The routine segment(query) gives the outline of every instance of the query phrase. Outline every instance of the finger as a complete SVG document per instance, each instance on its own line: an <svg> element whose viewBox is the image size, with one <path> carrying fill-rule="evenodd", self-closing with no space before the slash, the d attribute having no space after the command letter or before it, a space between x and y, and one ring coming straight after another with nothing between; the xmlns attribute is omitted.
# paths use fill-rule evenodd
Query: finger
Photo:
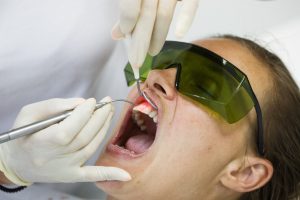
<svg viewBox="0 0 300 200"><path fill-rule="evenodd" d="M178 17L177 23L176 27L175 32L176 37L181 38L186 34L192 23L196 13L198 7L199 1L200 0L185 0L183 1L182 2L182 7Z"/></svg>
<svg viewBox="0 0 300 200"><path fill-rule="evenodd" d="M149 47L153 29L156 16L156 11L158 3L158 0L144 0L142 4L142 8L139 20L138 21L132 34L131 43L129 47L128 58L130 63L133 67L138 68L142 65L146 57Z"/></svg>
<svg viewBox="0 0 300 200"><path fill-rule="evenodd" d="M114 180L119 181L127 181L131 180L131 178L130 174L122 169L114 167L94 166L85 166L80 169L80 182L87 182L106 181Z"/></svg>
<svg viewBox="0 0 300 200"><path fill-rule="evenodd" d="M113 40L120 40L125 38L125 36L122 32L120 27L120 23L118 21L114 26L112 30L111 35Z"/></svg>
<svg viewBox="0 0 300 200"><path fill-rule="evenodd" d="M64 146L70 143L73 139L80 131L86 124L89 120L94 110L96 102L93 98L87 100L87 101L75 108L71 115L57 125L58 131L51 137L62 145Z"/></svg>
<svg viewBox="0 0 300 200"><path fill-rule="evenodd" d="M90 143L83 148L76 152L72 154L73 158L75 164L83 165L95 152L98 148L105 137L111 121L113 113L110 113L101 129L93 139Z"/></svg>
<svg viewBox="0 0 300 200"><path fill-rule="evenodd" d="M148 51L150 55L154 56L158 54L162 47L166 39L169 29L173 16L177 1L178 0L160 0L158 6L158 10L156 15L156 19L152 35L149 51Z"/></svg>
<svg viewBox="0 0 300 200"><path fill-rule="evenodd" d="M41 120L45 119L49 117L63 112L72 109L78 105L84 102L84 99L80 98L76 98L64 99L54 98L56 99L51 99L31 104L24 107L23 107L15 121L17 121L16 122L13 127L15 128L28 124Z"/></svg>
<svg viewBox="0 0 300 200"><path fill-rule="evenodd" d="M67 147L67 152L65 153L71 153L83 148L91 142L103 127L109 115L113 113L112 104L106 104L106 105L94 112L94 113L89 121L86 125ZM109 102L113 100L110 97L106 97L101 100L101 102Z"/></svg>
<svg viewBox="0 0 300 200"><path fill-rule="evenodd" d="M141 6L142 0L121 0L120 3L120 29L121 31L124 35L129 34L132 32L139 18L139 15L141 10Z"/></svg>

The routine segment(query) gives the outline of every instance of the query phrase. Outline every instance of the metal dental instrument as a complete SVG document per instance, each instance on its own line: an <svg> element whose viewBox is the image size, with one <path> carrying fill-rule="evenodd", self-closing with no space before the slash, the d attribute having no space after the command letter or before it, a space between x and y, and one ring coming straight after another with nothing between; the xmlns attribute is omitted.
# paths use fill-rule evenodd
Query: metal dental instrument
<svg viewBox="0 0 300 200"><path fill-rule="evenodd" d="M140 82L141 80L140 79L136 79L137 84L137 88L140 95L141 96L144 98L145 98L146 101L156 110L158 110L157 106L153 103L151 99L146 95L146 93L141 91L140 86Z"/></svg>
<svg viewBox="0 0 300 200"><path fill-rule="evenodd" d="M140 85L141 79L140 81L139 69L134 67L132 67L132 68L134 75L137 85L137 88L140 95L141 96L144 98L145 98L145 99L154 109L158 110L157 106L156 106L146 94L146 93L141 91Z"/></svg>
<svg viewBox="0 0 300 200"><path fill-rule="evenodd" d="M27 135L32 134L46 128L63 120L69 116L70 116L73 111L74 110L69 110L54 116L50 118L33 123L14 129L11 130L0 134L0 144L5 142L19 138ZM95 109L96 110L110 103L121 101L124 102L134 105L134 103L125 99L117 99L109 102L101 102L96 104Z"/></svg>

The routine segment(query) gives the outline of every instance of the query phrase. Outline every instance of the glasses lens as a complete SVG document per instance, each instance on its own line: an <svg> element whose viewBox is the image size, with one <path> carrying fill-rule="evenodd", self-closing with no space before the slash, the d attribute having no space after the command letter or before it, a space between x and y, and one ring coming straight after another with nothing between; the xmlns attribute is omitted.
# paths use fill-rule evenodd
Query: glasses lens
<svg viewBox="0 0 300 200"><path fill-rule="evenodd" d="M180 56L179 63L181 63L181 71L177 79L177 88L180 93L197 101L219 114L229 123L234 123L246 115L254 105L252 100L245 88L243 86L247 80L245 76L239 76L237 80L226 68L231 67L231 71L235 69L226 62L221 64L204 56L191 52L185 52Z"/></svg>

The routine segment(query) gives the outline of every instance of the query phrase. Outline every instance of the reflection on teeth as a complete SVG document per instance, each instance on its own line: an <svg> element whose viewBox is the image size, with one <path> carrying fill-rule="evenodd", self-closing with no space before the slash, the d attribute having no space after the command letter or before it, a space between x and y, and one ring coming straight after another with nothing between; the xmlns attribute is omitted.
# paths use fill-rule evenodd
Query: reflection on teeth
<svg viewBox="0 0 300 200"><path fill-rule="evenodd" d="M140 119L136 121L139 126L141 126L144 122L144 120Z"/></svg>
<svg viewBox="0 0 300 200"><path fill-rule="evenodd" d="M144 125L140 127L140 130L145 131L147 127Z"/></svg>
<svg viewBox="0 0 300 200"><path fill-rule="evenodd" d="M137 110L135 114L134 112L134 118L137 122L140 118L140 114L138 112L137 114Z"/></svg>
<svg viewBox="0 0 300 200"><path fill-rule="evenodd" d="M156 124L157 122L157 116L155 116L154 118L153 116L153 120Z"/></svg>
<svg viewBox="0 0 300 200"><path fill-rule="evenodd" d="M145 131L147 128L144 123L145 123L144 118L143 120L142 114L146 114L147 115L151 118L152 118L155 123L157 123L158 120L157 119L158 112L147 102L146 101L141 103L140 104L133 107L133 114L132 112L133 117L133 121L137 124L141 131Z"/></svg>
<svg viewBox="0 0 300 200"><path fill-rule="evenodd" d="M153 118L153 117L157 116L157 111L153 111L149 113L149 117Z"/></svg>

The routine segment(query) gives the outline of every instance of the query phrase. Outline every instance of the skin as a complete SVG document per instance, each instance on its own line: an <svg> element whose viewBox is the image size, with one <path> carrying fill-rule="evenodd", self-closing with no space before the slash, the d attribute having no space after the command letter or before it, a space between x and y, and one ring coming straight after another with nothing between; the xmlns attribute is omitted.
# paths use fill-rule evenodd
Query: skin
<svg viewBox="0 0 300 200"><path fill-rule="evenodd" d="M155 141L148 151L138 158L128 159L113 155L107 151L97 161L98 165L116 166L126 170L132 175L132 180L128 182L113 182L97 183L97 186L103 190L109 195L109 199L238 199L245 192L252 191L265 185L272 176L273 169L270 162L258 156L255 149L253 126L256 122L256 114L254 108L241 120L233 124L229 124L215 115L206 108L180 95L174 87L175 69L155 70L151 71L143 87L158 106L159 111L158 118L158 127ZM194 42L196 44L202 46L220 55L241 69L248 77L259 102L263 102L265 93L271 87L267 69L245 48L233 41L225 39L211 39ZM135 99L138 95L135 88L129 95L129 99Z"/></svg>

